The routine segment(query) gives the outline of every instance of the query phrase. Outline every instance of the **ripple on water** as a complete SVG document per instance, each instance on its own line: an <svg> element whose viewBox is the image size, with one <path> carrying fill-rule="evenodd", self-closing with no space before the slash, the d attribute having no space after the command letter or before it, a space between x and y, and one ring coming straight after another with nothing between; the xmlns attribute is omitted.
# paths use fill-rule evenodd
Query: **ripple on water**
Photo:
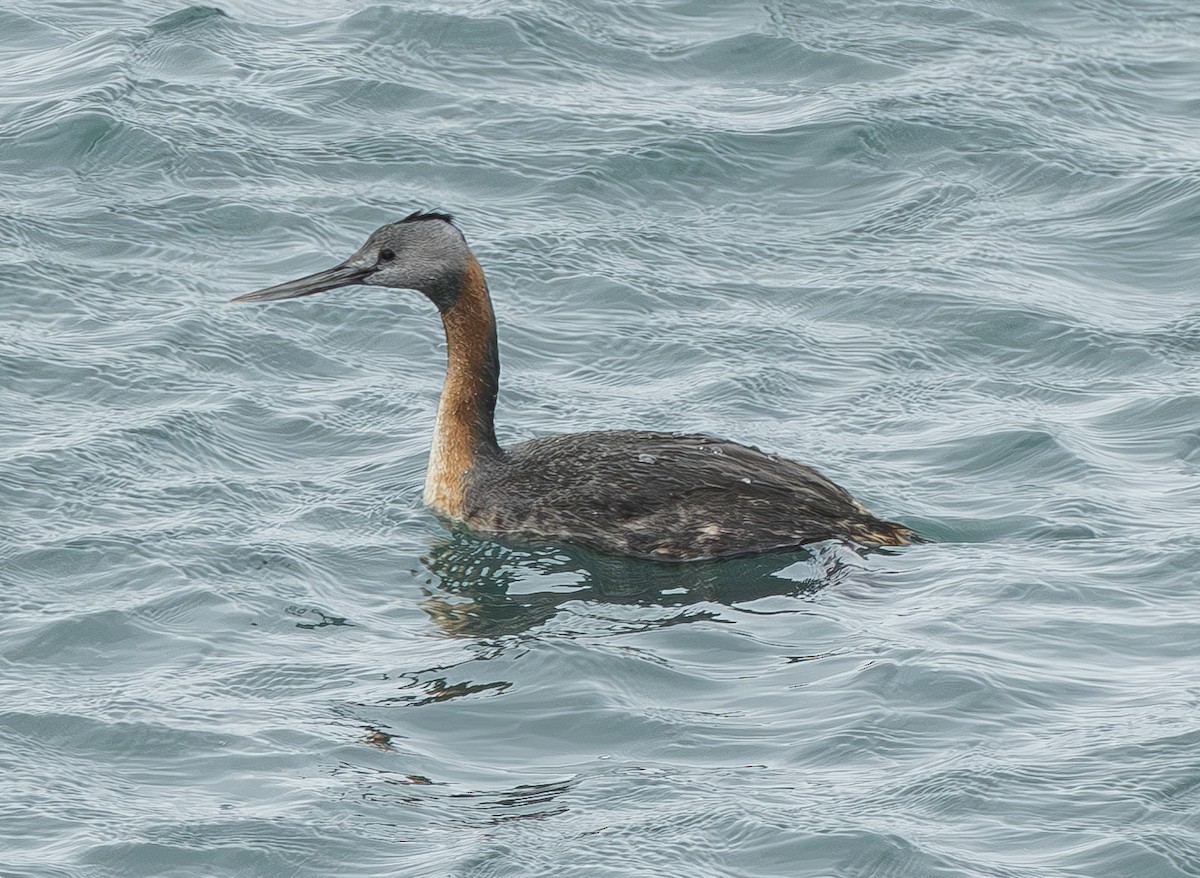
<svg viewBox="0 0 1200 878"><path fill-rule="evenodd" d="M839 3L534 3L149 8L146 3L13 5L0 12L6 79L1 88L0 349L0 766L6 778L0 872L23 875L592 875L1183 876L1199 872L1194 654L1200 320L1195 306L1197 16L1182 0L968 5L890 4L852 15ZM843 547L687 568L626 562L558 546L504 546L449 532L420 505L420 487L444 360L434 310L403 294L361 289L261 309L227 306L230 296L336 263L379 224L421 206L454 210L487 269L501 323L503 437L618 426L715 432L809 462L937 542L865 556Z"/></svg>

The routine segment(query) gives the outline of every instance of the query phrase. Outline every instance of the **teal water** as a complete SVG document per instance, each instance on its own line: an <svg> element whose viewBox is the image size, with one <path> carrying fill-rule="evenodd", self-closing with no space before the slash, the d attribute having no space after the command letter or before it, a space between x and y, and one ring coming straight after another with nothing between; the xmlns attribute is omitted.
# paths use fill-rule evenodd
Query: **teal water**
<svg viewBox="0 0 1200 878"><path fill-rule="evenodd" d="M225 3L218 7L10 0L0 13L0 874L7 878L167 876L993 876L997 878L1200 875L1200 137L1200 16L1191 0L974 0L612 3L599 0ZM501 441L605 427L703 430L813 463L881 514L912 524L934 542L866 558L841 547L680 568L453 538L419 501L444 356L433 309L409 294L360 288L267 307L228 306L230 296L339 262L376 226L420 207L454 211L488 272L502 329Z"/></svg>

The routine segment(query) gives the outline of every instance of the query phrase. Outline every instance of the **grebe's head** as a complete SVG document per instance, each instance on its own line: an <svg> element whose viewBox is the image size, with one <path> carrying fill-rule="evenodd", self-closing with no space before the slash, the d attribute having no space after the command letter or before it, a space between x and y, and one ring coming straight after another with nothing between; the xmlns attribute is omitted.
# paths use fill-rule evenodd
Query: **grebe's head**
<svg viewBox="0 0 1200 878"><path fill-rule="evenodd" d="M270 301L306 296L340 287L361 284L415 290L427 295L443 312L453 305L472 257L464 238L448 214L417 212L399 221L383 226L372 233L360 249L340 265L308 276L236 297L233 301Z"/></svg>

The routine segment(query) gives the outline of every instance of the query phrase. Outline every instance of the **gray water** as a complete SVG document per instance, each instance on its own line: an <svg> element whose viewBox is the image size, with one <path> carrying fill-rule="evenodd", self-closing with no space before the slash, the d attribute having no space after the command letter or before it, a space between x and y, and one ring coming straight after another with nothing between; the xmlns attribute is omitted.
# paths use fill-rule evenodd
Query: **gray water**
<svg viewBox="0 0 1200 878"><path fill-rule="evenodd" d="M1191 0L915 0L911 2L368 2L88 3L8 0L0 16L0 873L6 878L78 876L997 876L1001 878L1200 875L1200 311L1200 14ZM362 287L261 307L227 305L230 296L338 263L376 226L422 207L453 211L488 273L501 326L501 441L610 426L706 431L804 460L933 542L865 557L842 546L707 565L648 565L556 547L502 545L451 535L419 502L444 356L436 312L413 294Z"/></svg>

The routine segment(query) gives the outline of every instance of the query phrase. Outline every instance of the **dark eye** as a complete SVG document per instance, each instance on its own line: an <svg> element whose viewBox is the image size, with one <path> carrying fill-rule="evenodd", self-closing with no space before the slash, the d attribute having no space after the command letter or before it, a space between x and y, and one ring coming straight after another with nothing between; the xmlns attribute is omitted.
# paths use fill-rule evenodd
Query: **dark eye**
<svg viewBox="0 0 1200 878"><path fill-rule="evenodd" d="M379 252L377 260L379 262L390 262L395 258L395 254L393 250L389 248L384 248Z"/></svg>

